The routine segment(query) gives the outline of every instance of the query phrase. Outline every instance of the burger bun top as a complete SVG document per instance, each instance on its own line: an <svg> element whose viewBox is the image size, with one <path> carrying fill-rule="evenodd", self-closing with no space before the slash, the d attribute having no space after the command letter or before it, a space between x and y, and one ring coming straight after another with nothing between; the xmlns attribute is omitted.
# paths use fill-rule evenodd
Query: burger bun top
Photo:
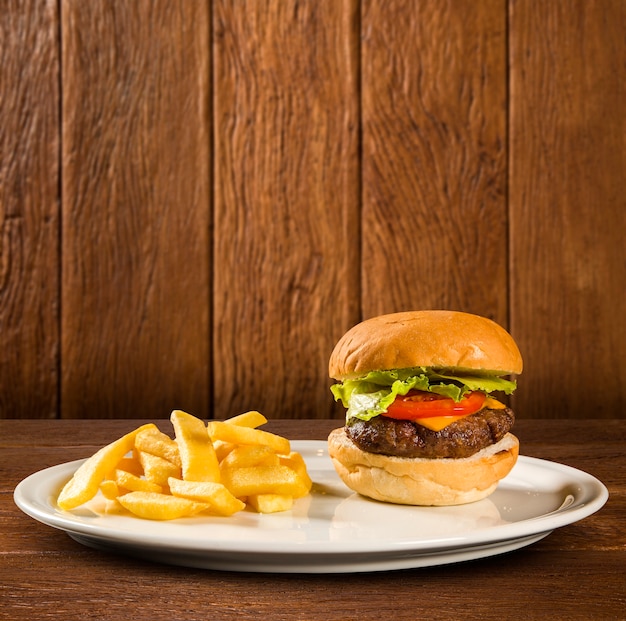
<svg viewBox="0 0 626 621"><path fill-rule="evenodd" d="M434 310L400 312L373 317L354 326L338 341L330 357L329 364L329 376L340 381L365 376L368 372L418 367L452 368L501 375L521 373L523 366L521 354L511 335L495 322L485 317L457 311Z"/></svg>

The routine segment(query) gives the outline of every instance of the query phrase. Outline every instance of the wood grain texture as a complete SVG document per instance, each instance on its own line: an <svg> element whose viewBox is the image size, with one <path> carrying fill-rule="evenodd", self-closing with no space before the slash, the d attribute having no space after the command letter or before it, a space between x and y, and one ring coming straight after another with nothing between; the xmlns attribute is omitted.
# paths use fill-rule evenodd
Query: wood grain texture
<svg viewBox="0 0 626 621"><path fill-rule="evenodd" d="M373 0L364 2L362 67L363 113L363 215L362 304L364 316L409 309L446 308L479 313L507 326L507 271L508 260L506 206L506 5L498 0L476 2L431 0L417 3L409 1L391 3Z"/></svg>
<svg viewBox="0 0 626 621"><path fill-rule="evenodd" d="M600 2L545 2L526 0L511 4L511 145L510 196L512 256L512 328L527 363L521 382L515 407L521 416L579 418L590 415L609 418L626 412L626 369L623 360L626 349L626 326L623 309L626 304L626 263L624 259L624 235L626 231L626 194L623 187L626 168L626 4L620 0Z"/></svg>
<svg viewBox="0 0 626 621"><path fill-rule="evenodd" d="M0 418L38 418L55 417L58 412L58 373L59 194L59 53L57 2L3 2L0 11L0 336Z"/></svg>
<svg viewBox="0 0 626 621"><path fill-rule="evenodd" d="M258 409L271 418L327 417L334 408L328 389L328 358L335 341L358 317L358 200L358 78L356 2L328 0L304 3L293 0L278 3L226 1L215 2L215 141L216 155L215 198L214 350L215 416L226 417L248 409Z"/></svg>
<svg viewBox="0 0 626 621"><path fill-rule="evenodd" d="M395 0L217 0L3 1L0 13L0 418L167 417L173 407L220 418L248 409L261 409L269 418L343 417L328 391L327 362L334 343L354 322L376 314L411 308L453 308L487 315L509 328L520 345L526 366L513 402L518 418L626 417L626 324L621 317L626 298L623 238L626 231L626 4L621 0Z"/></svg>
<svg viewBox="0 0 626 621"><path fill-rule="evenodd" d="M79 0L63 2L63 144L62 405L64 417L118 417L167 416L176 407L206 417L209 407L209 374L210 166L209 149L210 19L207 3L158 1L154 2L83 2Z"/></svg>

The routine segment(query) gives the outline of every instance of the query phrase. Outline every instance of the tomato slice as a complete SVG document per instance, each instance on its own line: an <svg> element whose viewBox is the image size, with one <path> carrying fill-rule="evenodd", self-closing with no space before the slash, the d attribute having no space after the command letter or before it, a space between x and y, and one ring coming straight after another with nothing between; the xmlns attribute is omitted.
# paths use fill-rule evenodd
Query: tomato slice
<svg viewBox="0 0 626 621"><path fill-rule="evenodd" d="M485 394L479 391L473 391L457 402L450 398L433 393L416 390L412 390L406 395L397 397L383 415L396 419L407 420L443 416L462 416L472 414L480 410L483 406L486 398Z"/></svg>

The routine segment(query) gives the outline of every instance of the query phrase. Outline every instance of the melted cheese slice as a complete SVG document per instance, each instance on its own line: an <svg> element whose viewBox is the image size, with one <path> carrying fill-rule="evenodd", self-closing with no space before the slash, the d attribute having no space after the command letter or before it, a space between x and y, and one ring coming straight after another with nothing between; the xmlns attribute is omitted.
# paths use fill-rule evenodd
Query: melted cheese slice
<svg viewBox="0 0 626 621"><path fill-rule="evenodd" d="M415 419L413 422L417 423L431 430L436 432L441 430L452 423L468 415L461 415L459 416L446 416L430 417L419 419ZM499 401L491 397L487 397L484 404L483 408L494 409L503 409L507 407Z"/></svg>
<svg viewBox="0 0 626 621"><path fill-rule="evenodd" d="M507 406L496 399L488 396L485 401L483 408L492 409L505 409Z"/></svg>
<svg viewBox="0 0 626 621"><path fill-rule="evenodd" d="M430 417L418 419L414 419L412 422L414 422L431 430L437 432L444 428L450 424L464 417L465 415L460 416L446 416Z"/></svg>

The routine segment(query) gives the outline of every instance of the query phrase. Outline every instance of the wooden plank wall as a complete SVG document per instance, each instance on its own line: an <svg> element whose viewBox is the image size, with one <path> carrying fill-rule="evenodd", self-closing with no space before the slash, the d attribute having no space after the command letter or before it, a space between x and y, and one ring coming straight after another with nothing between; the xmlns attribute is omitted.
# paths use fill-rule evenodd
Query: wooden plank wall
<svg viewBox="0 0 626 621"><path fill-rule="evenodd" d="M626 417L625 253L622 239L626 230L626 4L620 0L396 0L206 0L49 0L1 1L0 20L0 418L163 418L174 408L219 418L256 408L273 418L342 417L328 390L327 359L337 338L362 317L412 308L454 308L489 316L509 328L520 344L526 365L514 403L519 418Z"/></svg>

